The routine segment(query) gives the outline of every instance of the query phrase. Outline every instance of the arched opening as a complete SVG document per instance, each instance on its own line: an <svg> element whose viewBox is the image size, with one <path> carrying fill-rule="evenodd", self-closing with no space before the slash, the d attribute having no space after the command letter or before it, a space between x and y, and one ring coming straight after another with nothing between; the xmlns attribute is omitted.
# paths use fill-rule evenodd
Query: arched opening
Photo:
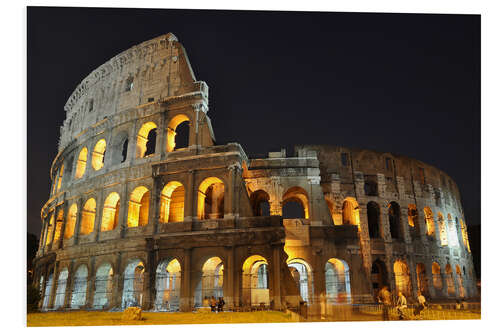
<svg viewBox="0 0 500 333"><path fill-rule="evenodd" d="M130 196L128 214L127 225L129 228L146 226L148 223L150 194L148 189L143 186L139 186L134 189Z"/></svg>
<svg viewBox="0 0 500 333"><path fill-rule="evenodd" d="M270 199L269 194L262 190L257 190L250 195L250 201L251 203L254 216L270 216L270 206L269 201Z"/></svg>
<svg viewBox="0 0 500 333"><path fill-rule="evenodd" d="M367 215L368 223L369 235L371 239L381 238L380 229L380 209L378 204L372 201L367 204Z"/></svg>
<svg viewBox="0 0 500 333"><path fill-rule="evenodd" d="M63 211L62 209L59 209L55 225L54 239L53 240L54 243L58 241L61 237L61 232L64 220Z"/></svg>
<svg viewBox="0 0 500 333"><path fill-rule="evenodd" d="M392 239L402 240L403 238L401 227L401 217L400 208L399 204L395 202L391 202L389 205L388 214L390 229L390 231Z"/></svg>
<svg viewBox="0 0 500 333"><path fill-rule="evenodd" d="M435 230L433 214L432 210L428 207L424 207L424 212L426 223L427 231L427 235L432 236L436 235L435 234Z"/></svg>
<svg viewBox="0 0 500 333"><path fill-rule="evenodd" d="M248 257L243 264L242 287L242 304L246 306L270 305L269 291L268 270L268 264L266 259L259 255L253 255Z"/></svg>
<svg viewBox="0 0 500 333"><path fill-rule="evenodd" d="M57 286L54 304L54 308L57 309L64 306L64 304L66 289L68 274L68 269L64 268L59 274L57 282Z"/></svg>
<svg viewBox="0 0 500 333"><path fill-rule="evenodd" d="M62 183L62 180L64 172L64 164L62 164L59 170L59 175L57 183L57 191L59 191L61 187Z"/></svg>
<svg viewBox="0 0 500 333"><path fill-rule="evenodd" d="M429 295L428 290L428 281L427 279L425 266L423 263L419 263L416 265L417 281L417 286L419 291L424 295Z"/></svg>
<svg viewBox="0 0 500 333"><path fill-rule="evenodd" d="M46 239L45 244L47 246L52 243L52 239L54 224L54 213L51 213L51 217L50 217L46 235L45 238Z"/></svg>
<svg viewBox="0 0 500 333"><path fill-rule="evenodd" d="M80 265L76 271L73 280L73 286L71 298L71 309L78 309L83 306L84 306L86 302L87 286L88 268L84 265Z"/></svg>
<svg viewBox="0 0 500 333"><path fill-rule="evenodd" d="M207 260L202 267L202 271L195 292L195 307L201 307L204 299L209 299L212 297L216 298L223 297L223 269L224 269L222 260L218 257L212 257Z"/></svg>
<svg viewBox="0 0 500 333"><path fill-rule="evenodd" d="M371 272L371 278L373 290L375 291L375 295L378 295L378 291L384 286L388 286L387 272L386 268L385 263L377 259L372 263Z"/></svg>
<svg viewBox="0 0 500 333"><path fill-rule="evenodd" d="M330 215L334 224L336 223L335 220L334 216L335 214L335 206L334 202L330 199L326 197L325 196L325 200L327 204L328 209L330 213Z"/></svg>
<svg viewBox="0 0 500 333"><path fill-rule="evenodd" d="M126 161L128 152L128 138L127 138L123 141L122 146L121 155L121 159L120 163L122 163Z"/></svg>
<svg viewBox="0 0 500 333"><path fill-rule="evenodd" d="M129 262L125 269L124 274L124 284L122 298L122 308L134 306L142 307L143 303L144 291L144 277L145 267L142 261L138 259L136 259Z"/></svg>
<svg viewBox="0 0 500 333"><path fill-rule="evenodd" d="M326 295L326 299L327 303L350 303L351 301L350 279L349 272L349 268L346 262L335 258L330 258L325 266L325 277Z"/></svg>
<svg viewBox="0 0 500 333"><path fill-rule="evenodd" d="M432 263L432 267L433 285L434 289L438 290L442 290L443 284L442 282L441 269L439 264L435 262Z"/></svg>
<svg viewBox="0 0 500 333"><path fill-rule="evenodd" d="M459 295L461 298L465 298L465 290L462 275L459 265L456 265L456 273L458 285L459 291Z"/></svg>
<svg viewBox="0 0 500 333"><path fill-rule="evenodd" d="M50 298L53 282L53 273L50 273L49 278L48 278L46 283L45 288L43 299L42 307L43 309L47 309L49 305Z"/></svg>
<svg viewBox="0 0 500 333"><path fill-rule="evenodd" d="M418 224L418 213L417 208L415 204L409 204L408 207L408 224L411 228L415 228Z"/></svg>
<svg viewBox="0 0 500 333"><path fill-rule="evenodd" d="M307 193L303 188L299 187L292 187L287 190L283 196L282 205L282 214L283 218L287 219L298 218L302 218L309 219L309 210L308 197Z"/></svg>
<svg viewBox="0 0 500 333"><path fill-rule="evenodd" d="M106 198L104 203L102 219L101 227L101 231L107 231L114 230L118 224L118 220L120 205L120 198L117 192L111 192Z"/></svg>
<svg viewBox="0 0 500 333"><path fill-rule="evenodd" d="M77 207L76 203L73 203L70 207L68 211L67 222L65 228L64 234L64 238L67 239L71 238L74 234L75 224L76 226L77 211Z"/></svg>
<svg viewBox="0 0 500 333"><path fill-rule="evenodd" d="M464 245L468 252L470 252L470 248L467 231L466 225L463 220L460 220L460 224L461 228L462 238Z"/></svg>
<svg viewBox="0 0 500 333"><path fill-rule="evenodd" d="M93 308L98 309L103 309L109 307L111 300L113 284L113 269L109 263L104 263L99 266L96 272L95 283L95 288L93 304Z"/></svg>
<svg viewBox="0 0 500 333"><path fill-rule="evenodd" d="M312 271L310 266L307 262L299 258L295 258L288 261L288 266L296 283L303 301L308 302L308 303L312 301L314 292L313 291L313 278Z"/></svg>
<svg viewBox="0 0 500 333"><path fill-rule="evenodd" d="M396 289L396 293L401 292L407 297L411 296L411 280L409 270L406 262L397 259L394 263L394 272Z"/></svg>
<svg viewBox="0 0 500 333"><path fill-rule="evenodd" d="M94 170L98 170L102 168L104 164L104 160L106 149L106 143L105 139L100 139L96 144L92 153L92 166Z"/></svg>
<svg viewBox="0 0 500 333"><path fill-rule="evenodd" d="M342 224L345 225L355 225L359 226L360 225L359 212L359 206L357 202L354 198L349 197L344 200L342 208Z"/></svg>
<svg viewBox="0 0 500 333"><path fill-rule="evenodd" d="M459 246L457 234L457 227L455 222L452 218L451 214L448 214L447 219L448 217L448 235L449 245L453 247L457 247Z"/></svg>
<svg viewBox="0 0 500 333"><path fill-rule="evenodd" d="M181 265L177 259L167 259L169 260L164 260L157 266L156 275L156 287L155 310L158 311L179 311L180 303L181 277Z"/></svg>
<svg viewBox="0 0 500 333"><path fill-rule="evenodd" d="M449 296L454 296L455 294L455 288L452 270L450 263L445 266L445 272L447 288L447 292Z"/></svg>
<svg viewBox="0 0 500 333"><path fill-rule="evenodd" d="M438 212L438 223L440 239L441 246L447 246L448 244L447 230L445 221L443 216L441 212Z"/></svg>
<svg viewBox="0 0 500 333"><path fill-rule="evenodd" d="M215 219L224 217L224 195L225 187L223 181L216 177L208 177L200 184L198 194L198 204L197 211L199 219Z"/></svg>
<svg viewBox="0 0 500 333"><path fill-rule="evenodd" d="M76 167L75 178L78 179L82 178L85 172L86 168L87 159L88 151L86 147L83 147L79 153Z"/></svg>
<svg viewBox="0 0 500 333"><path fill-rule="evenodd" d="M137 135L137 145L136 158L142 158L150 155L155 153L156 141L156 133L157 125L153 122L148 122L143 124Z"/></svg>
<svg viewBox="0 0 500 333"><path fill-rule="evenodd" d="M167 128L167 152L171 152L178 149L188 147L189 145L189 130L190 124L189 119L185 114L181 114L176 116L171 119Z"/></svg>
<svg viewBox="0 0 500 333"><path fill-rule="evenodd" d="M96 202L94 198L89 198L84 205L82 212L81 223L80 234L83 235L87 235L94 231L94 227L96 208Z"/></svg>
<svg viewBox="0 0 500 333"><path fill-rule="evenodd" d="M175 222L182 222L184 219L184 207L185 193L184 186L180 182L176 181L171 181L164 187L161 193L160 216L160 223Z"/></svg>

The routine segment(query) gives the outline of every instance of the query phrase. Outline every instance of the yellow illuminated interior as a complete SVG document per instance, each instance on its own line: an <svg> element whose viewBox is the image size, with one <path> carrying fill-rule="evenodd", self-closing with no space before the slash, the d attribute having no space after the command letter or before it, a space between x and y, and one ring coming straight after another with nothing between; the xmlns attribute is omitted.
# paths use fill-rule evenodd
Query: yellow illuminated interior
<svg viewBox="0 0 500 333"><path fill-rule="evenodd" d="M433 282L434 288L439 290L443 288L442 287L441 269L438 263L434 262L433 261L432 268Z"/></svg>
<svg viewBox="0 0 500 333"><path fill-rule="evenodd" d="M57 184L57 190L58 192L61 187L62 181L62 180L64 169L64 164L62 164L60 168L59 173Z"/></svg>
<svg viewBox="0 0 500 333"><path fill-rule="evenodd" d="M114 230L118 224L118 220L120 204L120 198L117 192L111 192L106 198L104 203L102 219L101 227L101 231L107 231Z"/></svg>
<svg viewBox="0 0 500 333"><path fill-rule="evenodd" d="M177 126L182 123L186 121L189 122L189 118L185 115L181 114L176 116L171 119L167 128L167 152L171 152L175 150L176 142L175 143L176 130Z"/></svg>
<svg viewBox="0 0 500 333"><path fill-rule="evenodd" d="M135 188L131 194L129 202L128 217L127 222L127 226L131 228L132 227L144 226L148 224L149 205L149 201L150 197L149 191L145 186L140 186Z"/></svg>
<svg viewBox="0 0 500 333"><path fill-rule="evenodd" d="M355 225L360 226L359 207L358 203L357 202L354 198L350 197L349 197L344 200L342 211L342 217L343 225Z"/></svg>
<svg viewBox="0 0 500 333"><path fill-rule="evenodd" d="M92 153L92 166L94 170L98 170L102 168L104 164L104 156L106 149L106 142L104 139L100 139L96 144Z"/></svg>
<svg viewBox="0 0 500 333"><path fill-rule="evenodd" d="M49 245L52 241L52 233L54 226L54 214L52 213L50 218L49 223L47 230L46 239L45 245Z"/></svg>
<svg viewBox="0 0 500 333"><path fill-rule="evenodd" d="M443 216L441 212L438 212L438 221L439 233L440 237L441 245L444 246L448 245L447 230L445 221Z"/></svg>
<svg viewBox="0 0 500 333"><path fill-rule="evenodd" d="M71 238L73 236L76 223L77 211L77 207L76 203L73 203L70 207L68 211L67 222L65 228L64 238L67 239Z"/></svg>
<svg viewBox="0 0 500 333"><path fill-rule="evenodd" d="M409 204L408 207L408 223L411 227L415 227L416 223L418 223L418 215L417 208L415 204Z"/></svg>
<svg viewBox="0 0 500 333"><path fill-rule="evenodd" d="M54 242L58 241L59 240L61 236L61 232L64 219L63 215L63 211L64 210L60 209L57 215L56 223L55 225Z"/></svg>
<svg viewBox="0 0 500 333"><path fill-rule="evenodd" d="M137 135L137 145L136 158L141 158L145 155L147 148L146 146L148 141L148 135L150 131L158 127L157 126L154 122L148 122L144 124L143 124Z"/></svg>
<svg viewBox="0 0 500 333"><path fill-rule="evenodd" d="M82 210L81 226L80 230L80 234L84 235L88 235L89 234L94 230L94 226L96 209L96 202L94 198L89 198L86 202Z"/></svg>
<svg viewBox="0 0 500 333"><path fill-rule="evenodd" d="M424 211L427 229L427 235L435 235L435 228L434 223L433 214L432 210L428 207L424 207Z"/></svg>
<svg viewBox="0 0 500 333"><path fill-rule="evenodd" d="M197 211L197 215L199 219L212 218L218 218L223 217L224 213L223 209L224 191L224 183L219 178L215 177L208 177L200 184L198 192ZM207 215L207 208L209 212Z"/></svg>
<svg viewBox="0 0 500 333"><path fill-rule="evenodd" d="M184 199L185 195L184 186L180 182L176 181L171 181L164 187L161 193L160 218L160 223L175 222L180 222L184 220Z"/></svg>
<svg viewBox="0 0 500 333"><path fill-rule="evenodd" d="M77 179L82 178L85 172L87 160L87 157L88 151L86 147L83 147L80 152L78 158L77 164L76 167L76 171L75 176Z"/></svg>
<svg viewBox="0 0 500 333"><path fill-rule="evenodd" d="M462 221L464 220L460 220L461 229L463 241L466 248L467 248L468 252L470 252L470 248L467 231L466 226L466 224Z"/></svg>

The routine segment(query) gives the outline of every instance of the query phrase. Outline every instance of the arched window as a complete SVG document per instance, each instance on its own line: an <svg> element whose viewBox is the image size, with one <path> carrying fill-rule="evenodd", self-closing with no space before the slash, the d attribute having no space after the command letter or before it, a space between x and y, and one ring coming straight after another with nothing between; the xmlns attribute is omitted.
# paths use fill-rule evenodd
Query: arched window
<svg viewBox="0 0 500 333"><path fill-rule="evenodd" d="M368 222L369 234L370 238L379 238L381 237L380 232L380 209L378 204L372 201L367 204L367 214Z"/></svg>
<svg viewBox="0 0 500 333"><path fill-rule="evenodd" d="M435 230L433 214L432 210L428 207L424 207L424 213L426 222L427 230L427 235L432 236L436 235L435 234Z"/></svg>
<svg viewBox="0 0 500 333"><path fill-rule="evenodd" d="M397 292L401 291L407 297L411 296L411 280L409 270L407 265L405 261L397 260L394 264L394 270L396 289Z"/></svg>
<svg viewBox="0 0 500 333"><path fill-rule="evenodd" d="M131 91L133 89L134 83L134 78L131 76L129 76L126 81L125 84L125 92Z"/></svg>
<svg viewBox="0 0 500 333"><path fill-rule="evenodd" d="M96 202L94 198L89 198L86 202L83 208L82 213L82 218L81 223L80 234L85 235L89 234L94 231L94 227L96 208Z"/></svg>
<svg viewBox="0 0 500 333"><path fill-rule="evenodd" d="M67 222L65 227L64 238L67 239L71 238L73 236L76 223L77 211L77 207L76 203L73 203L70 207L68 211Z"/></svg>
<svg viewBox="0 0 500 333"><path fill-rule="evenodd" d="M309 205L308 194L303 188L295 186L288 189L283 196L283 203L282 214L283 218L287 219L296 218L302 218L309 219Z"/></svg>
<svg viewBox="0 0 500 333"><path fill-rule="evenodd" d="M452 218L451 214L449 214L447 215L448 223L448 235L449 245L453 247L458 247L459 245L457 235L457 229L455 221Z"/></svg>
<svg viewBox="0 0 500 333"><path fill-rule="evenodd" d="M459 296L462 298L466 297L465 296L465 289L464 287L462 274L459 265L456 265L456 272L457 280L459 291ZM465 274L465 269L464 272Z"/></svg>
<svg viewBox="0 0 500 333"><path fill-rule="evenodd" d="M270 207L269 202L270 198L268 194L263 190L258 190L251 193L250 197L250 201L251 203L254 216L269 216L270 214Z"/></svg>
<svg viewBox="0 0 500 333"><path fill-rule="evenodd" d="M144 226L148 224L150 194L148 189L143 186L139 186L134 189L130 196L128 214L127 225L129 228L133 227Z"/></svg>
<svg viewBox="0 0 500 333"><path fill-rule="evenodd" d="M138 259L134 259L129 262L125 269L124 274L124 284L122 296L122 309L133 306L142 307L143 303L144 293L144 284L145 280L144 276L145 270L145 266L142 261Z"/></svg>
<svg viewBox="0 0 500 333"><path fill-rule="evenodd" d="M157 125L153 122L148 122L143 124L137 135L137 149L136 158L142 158L155 153L156 141L156 131Z"/></svg>
<svg viewBox="0 0 500 333"><path fill-rule="evenodd" d="M453 278L452 269L450 264L447 264L445 267L445 273L447 288L447 292L449 296L455 295L455 287Z"/></svg>
<svg viewBox="0 0 500 333"><path fill-rule="evenodd" d="M199 219L209 219L224 218L224 195L225 187L223 182L219 178L213 177L209 177L202 181L199 187L198 196L198 205L197 210Z"/></svg>
<svg viewBox="0 0 500 333"><path fill-rule="evenodd" d="M55 227L54 238L54 243L58 241L60 239L61 235L62 226L64 221L63 213L63 209L59 209L57 216Z"/></svg>
<svg viewBox="0 0 500 333"><path fill-rule="evenodd" d="M46 229L47 231L45 238L46 240L45 244L46 246L52 243L52 239L54 224L54 213L52 213L50 218L49 221L48 228Z"/></svg>
<svg viewBox="0 0 500 333"><path fill-rule="evenodd" d="M378 291L379 290L384 286L388 286L387 273L385 263L378 259L372 263L371 274L372 280L372 284L374 291Z"/></svg>
<svg viewBox="0 0 500 333"><path fill-rule="evenodd" d="M167 152L171 152L177 149L183 148L189 146L189 134L190 120L185 114L181 114L176 116L171 119L167 128Z"/></svg>
<svg viewBox="0 0 500 333"><path fill-rule="evenodd" d="M164 187L161 193L160 220L160 222L164 223L171 222L182 222L184 219L184 207L185 193L184 186L179 182L175 181L171 181Z"/></svg>
<svg viewBox="0 0 500 333"><path fill-rule="evenodd" d="M267 260L263 257L259 255L253 255L248 257L243 264L242 287L242 302L244 306L256 306L263 303L269 306L270 302L268 284L268 269Z"/></svg>
<svg viewBox="0 0 500 333"><path fill-rule="evenodd" d="M350 303L351 301L350 279L349 272L349 268L346 262L335 258L330 258L325 266L325 282L327 303Z"/></svg>
<svg viewBox="0 0 500 333"><path fill-rule="evenodd" d="M86 300L87 286L88 268L84 265L80 265L76 271L73 281L73 286L71 298L71 309L78 309L86 304Z"/></svg>
<svg viewBox="0 0 500 333"><path fill-rule="evenodd" d="M428 283L426 273L425 265L422 263L418 263L416 267L417 279L417 285L418 289L422 294L427 295L428 295Z"/></svg>
<svg viewBox="0 0 500 333"><path fill-rule="evenodd" d="M311 302L313 295L313 280L312 271L310 266L307 262L299 258L295 258L288 261L288 266L296 283L301 295L302 299L306 302Z"/></svg>
<svg viewBox="0 0 500 333"><path fill-rule="evenodd" d="M100 309L107 308L110 304L112 294L113 282L113 269L109 263L104 263L99 266L96 272L95 285L95 289L93 303L93 308Z"/></svg>
<svg viewBox="0 0 500 333"><path fill-rule="evenodd" d="M223 297L223 286L224 280L223 276L224 266L222 260L218 257L211 257L203 263L202 269L200 273L197 277L197 281L195 291L195 307L200 307L203 303L203 299L208 298L215 297L217 300L219 297Z"/></svg>
<svg viewBox="0 0 500 333"><path fill-rule="evenodd" d="M445 221L443 216L441 212L438 212L438 223L441 246L447 246L448 244L447 229Z"/></svg>
<svg viewBox="0 0 500 333"><path fill-rule="evenodd" d="M179 311L180 303L181 277L181 265L177 259L168 259L160 262L157 267L156 274L156 287L155 310L158 311Z"/></svg>
<svg viewBox="0 0 500 333"><path fill-rule="evenodd" d="M344 200L342 208L343 225L355 225L359 226L359 206L357 202L354 198L349 197Z"/></svg>
<svg viewBox="0 0 500 333"><path fill-rule="evenodd" d="M126 138L123 142L122 146L121 161L120 163L124 163L127 158L128 146L128 138Z"/></svg>
<svg viewBox="0 0 500 333"><path fill-rule="evenodd" d="M49 276L49 277L46 282L45 289L43 296L43 300L42 307L43 309L47 309L49 305L49 302L52 289L53 279L53 274L52 272Z"/></svg>
<svg viewBox="0 0 500 333"><path fill-rule="evenodd" d="M435 262L433 262L432 267L433 285L435 289L440 290L441 290L443 286L442 282L441 269L439 264Z"/></svg>
<svg viewBox="0 0 500 333"><path fill-rule="evenodd" d="M104 159L106 150L106 142L104 139L100 139L96 144L92 153L92 166L95 170L99 170L103 167L104 163Z"/></svg>
<svg viewBox="0 0 500 333"><path fill-rule="evenodd" d="M112 192L107 196L105 200L103 209L101 227L101 231L107 231L114 230L118 224L119 211L120 207L120 198L117 192Z"/></svg>
<svg viewBox="0 0 500 333"><path fill-rule="evenodd" d="M403 236L401 228L400 208L399 204L395 202L391 202L389 205L388 214L390 229L390 231L392 239L403 239Z"/></svg>
<svg viewBox="0 0 500 333"><path fill-rule="evenodd" d="M409 204L408 207L408 223L411 228L416 227L418 224L418 215L417 208L415 204Z"/></svg>
<svg viewBox="0 0 500 333"><path fill-rule="evenodd" d="M56 309L63 307L65 298L66 289L68 274L68 270L69 269L65 268L64 269L60 271L57 282L57 286L55 298L54 307Z"/></svg>
<svg viewBox="0 0 500 333"><path fill-rule="evenodd" d="M57 191L59 191L61 187L62 183L62 179L64 171L64 164L62 164L60 168L59 173L57 184Z"/></svg>
<svg viewBox="0 0 500 333"><path fill-rule="evenodd" d="M464 245L468 252L470 252L470 248L467 231L466 225L463 220L460 220L461 231L462 235L462 240L464 244Z"/></svg>
<svg viewBox="0 0 500 333"><path fill-rule="evenodd" d="M85 172L87 160L88 151L86 147L83 147L80 152L78 156L78 159L76 169L75 178L78 179L82 178Z"/></svg>

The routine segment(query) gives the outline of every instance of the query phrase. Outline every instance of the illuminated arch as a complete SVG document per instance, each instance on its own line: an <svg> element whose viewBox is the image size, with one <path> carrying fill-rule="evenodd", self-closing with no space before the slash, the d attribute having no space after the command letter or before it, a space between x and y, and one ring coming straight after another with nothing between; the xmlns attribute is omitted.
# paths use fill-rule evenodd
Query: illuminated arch
<svg viewBox="0 0 500 333"><path fill-rule="evenodd" d="M462 238L464 245L466 248L469 253L470 251L470 247L468 237L467 229L466 225L462 219L460 219L460 224L461 228Z"/></svg>
<svg viewBox="0 0 500 333"><path fill-rule="evenodd" d="M412 288L410 275L408 267L405 261L400 260L396 260L393 267L394 271L395 278L396 292L401 292L407 297L411 296L411 292Z"/></svg>
<svg viewBox="0 0 500 333"><path fill-rule="evenodd" d="M250 201L251 203L254 216L269 216L270 214L270 203L269 205L270 198L268 193L263 190L258 190L253 192L252 192L250 196Z"/></svg>
<svg viewBox="0 0 500 333"><path fill-rule="evenodd" d="M216 177L208 177L202 181L199 187L198 193L198 197L197 214L199 219L206 219L223 218L224 214L224 195L225 187L223 181Z"/></svg>
<svg viewBox="0 0 500 333"><path fill-rule="evenodd" d="M66 224L64 234L64 238L67 239L71 238L74 234L74 231L76 223L77 213L78 209L76 203L73 203L70 207L68 211L67 221Z"/></svg>
<svg viewBox="0 0 500 333"><path fill-rule="evenodd" d="M465 289L464 287L462 273L459 265L456 265L456 273L459 290L459 295L462 299L463 298L466 296L465 293ZM465 274L465 271L464 272Z"/></svg>
<svg viewBox="0 0 500 333"><path fill-rule="evenodd" d="M160 218L160 223L175 222L182 222L184 219L184 209L185 191L184 187L181 182L175 181L171 181L164 187L161 193Z"/></svg>
<svg viewBox="0 0 500 333"><path fill-rule="evenodd" d="M440 212L438 212L438 224L440 240L441 246L447 246L448 244L448 240L446 223L444 219L443 214Z"/></svg>
<svg viewBox="0 0 500 333"><path fill-rule="evenodd" d="M96 202L94 198L91 198L86 201L82 210L82 216L81 221L80 234L85 235L87 235L94 231L94 227L96 208Z"/></svg>
<svg viewBox="0 0 500 333"><path fill-rule="evenodd" d="M345 225L357 225L359 228L360 224L359 211L359 206L357 202L354 198L350 197L349 197L344 200L342 208L342 224Z"/></svg>
<svg viewBox="0 0 500 333"><path fill-rule="evenodd" d="M86 300L87 288L88 269L86 265L80 265L76 271L75 275L73 279L73 286L71 298L71 309L77 309L85 305Z"/></svg>
<svg viewBox="0 0 500 333"><path fill-rule="evenodd" d="M135 188L132 192L130 196L128 214L127 225L129 228L133 227L144 226L148 224L150 194L148 189L144 186L140 186Z"/></svg>
<svg viewBox="0 0 500 333"><path fill-rule="evenodd" d="M325 277L326 297L328 303L350 303L351 301L350 276L348 264L343 260L332 258L327 261L325 265Z"/></svg>
<svg viewBox="0 0 500 333"><path fill-rule="evenodd" d="M59 191L61 187L62 183L62 179L64 172L64 164L62 164L59 170L58 176L57 187L57 191Z"/></svg>
<svg viewBox="0 0 500 333"><path fill-rule="evenodd" d="M92 153L92 166L94 170L98 170L102 168L104 164L104 158L106 150L106 143L105 139L100 139L96 144Z"/></svg>
<svg viewBox="0 0 500 333"><path fill-rule="evenodd" d="M435 234L435 230L434 219L432 210L428 207L424 207L424 213L426 222L427 230L427 235L434 236Z"/></svg>
<svg viewBox="0 0 500 333"><path fill-rule="evenodd" d="M190 123L190 119L187 116L183 114L179 114L172 118L169 123L167 129L167 152L171 152L175 150L176 146L176 142L175 138L177 134L176 131L177 127L182 123L186 122Z"/></svg>
<svg viewBox="0 0 500 333"><path fill-rule="evenodd" d="M130 260L124 271L124 284L122 298L122 308L134 306L142 307L143 303L144 293L144 284L145 280L144 276L145 270L145 266L140 259L134 259Z"/></svg>
<svg viewBox="0 0 500 333"><path fill-rule="evenodd" d="M222 260L218 257L211 257L203 263L201 274L196 285L195 294L195 308L203 305L203 299L213 297L217 299L220 297L223 297L223 281L224 283L223 274L224 266Z"/></svg>
<svg viewBox="0 0 500 333"><path fill-rule="evenodd" d="M458 247L459 243L458 244L457 230L457 226L455 222L452 218L451 214L449 214L447 215L448 229L448 233L449 245L453 247Z"/></svg>
<svg viewBox="0 0 500 333"><path fill-rule="evenodd" d="M432 263L432 268L433 284L434 288L438 290L441 290L443 286L441 272L441 268L439 264L435 262Z"/></svg>
<svg viewBox="0 0 500 333"><path fill-rule="evenodd" d="M408 225L411 227L416 227L418 224L418 213L417 208L415 204L409 204L408 207Z"/></svg>
<svg viewBox="0 0 500 333"><path fill-rule="evenodd" d="M452 270L452 268L450 264L447 264L445 267L445 275L447 287L447 292L449 296L455 295L456 292L455 287Z"/></svg>
<svg viewBox="0 0 500 333"><path fill-rule="evenodd" d="M143 124L138 133L137 138L137 143L136 158L142 158L149 155L154 154L156 147L156 133L157 125L153 122L148 122Z"/></svg>
<svg viewBox="0 0 500 333"><path fill-rule="evenodd" d="M422 294L427 295L428 295L428 283L426 273L425 265L422 263L417 263L416 267L417 279L417 285L418 289Z"/></svg>
<svg viewBox="0 0 500 333"><path fill-rule="evenodd" d="M282 199L283 205L283 210L285 210L285 206L290 202L295 202L299 203L302 207L304 212L304 217L305 219L309 219L309 205L308 194L303 188L296 186L288 189L283 196L283 201Z"/></svg>
<svg viewBox="0 0 500 333"><path fill-rule="evenodd" d="M49 305L49 302L52 289L53 279L53 273L50 273L50 274L46 282L43 298L42 308L45 309L47 309Z"/></svg>
<svg viewBox="0 0 500 333"><path fill-rule="evenodd" d="M76 169L75 178L78 179L82 178L85 172L86 168L87 159L88 151L86 147L83 147L80 151L77 162Z"/></svg>
<svg viewBox="0 0 500 333"><path fill-rule="evenodd" d="M101 227L101 231L107 231L114 230L118 224L119 211L120 207L120 197L117 192L112 192L107 196L105 200L103 209Z"/></svg>
<svg viewBox="0 0 500 333"><path fill-rule="evenodd" d="M155 310L158 311L178 311L180 307L181 274L181 266L179 260L175 259L167 259L160 262L157 267L156 274L156 287Z"/></svg>
<svg viewBox="0 0 500 333"><path fill-rule="evenodd" d="M302 298L306 302L310 302L313 298L314 293L313 290L313 276L311 266L304 260L300 258L295 258L288 260L287 264L298 287Z"/></svg>
<svg viewBox="0 0 500 333"><path fill-rule="evenodd" d="M54 304L54 308L57 309L61 307L63 307L65 298L66 289L68 274L68 270L69 269L65 268L64 269L60 271L57 281L57 286Z"/></svg>
<svg viewBox="0 0 500 333"><path fill-rule="evenodd" d="M113 270L111 264L107 263L102 263L98 268L96 272L95 283L95 289L93 303L93 308L97 309L101 309L105 308L109 306L111 301L113 285Z"/></svg>
<svg viewBox="0 0 500 333"><path fill-rule="evenodd" d="M383 286L387 286L388 284L388 276L386 267L385 263L380 260L381 259L377 259L372 263L371 272L371 276L372 286L374 290L380 290Z"/></svg>
<svg viewBox="0 0 500 333"><path fill-rule="evenodd" d="M52 239L54 224L54 213L51 213L51 218L50 216L49 222L45 239L46 239L45 244L46 246L52 243Z"/></svg>
<svg viewBox="0 0 500 333"><path fill-rule="evenodd" d="M62 209L59 209L56 220L55 227L54 237L53 242L55 242L59 240L61 236L61 232L63 223L64 222L64 218L63 214L64 214Z"/></svg>
<svg viewBox="0 0 500 333"><path fill-rule="evenodd" d="M259 255L252 255L245 260L242 267L243 272L242 277L242 302L244 306L255 306L263 303L266 305L270 305L268 275L268 263L266 259Z"/></svg>

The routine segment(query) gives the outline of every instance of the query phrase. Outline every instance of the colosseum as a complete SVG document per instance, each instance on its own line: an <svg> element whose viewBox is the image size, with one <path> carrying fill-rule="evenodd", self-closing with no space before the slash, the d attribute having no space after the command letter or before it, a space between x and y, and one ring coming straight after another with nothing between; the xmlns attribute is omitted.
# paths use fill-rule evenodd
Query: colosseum
<svg viewBox="0 0 500 333"><path fill-rule="evenodd" d="M250 158L237 142L217 146L208 111L208 85L196 79L185 50L174 34L168 33L133 47L115 56L88 75L76 88L65 105L66 118L62 126L57 155L53 161L50 174L52 185L49 198L41 210L42 230L35 264L35 283L42 293L41 310L101 309L108 310L137 306L154 311L191 311L202 306L206 297L224 297L228 310L238 311L261 307L282 310L327 303L373 304L378 289L384 284L414 300L419 290L432 301L449 301L459 298L469 299L478 297L465 220L457 185L446 173L418 160L388 153L326 145L296 145L292 156L284 150L266 153L265 158Z"/></svg>

